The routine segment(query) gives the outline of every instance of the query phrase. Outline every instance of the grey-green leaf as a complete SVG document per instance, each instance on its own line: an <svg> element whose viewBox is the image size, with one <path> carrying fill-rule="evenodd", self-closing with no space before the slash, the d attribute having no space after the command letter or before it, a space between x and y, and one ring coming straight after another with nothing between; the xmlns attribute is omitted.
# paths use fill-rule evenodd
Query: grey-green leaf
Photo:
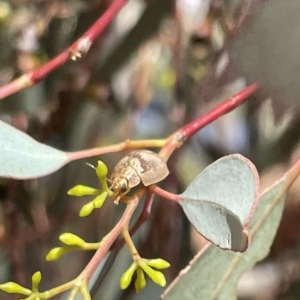
<svg viewBox="0 0 300 300"><path fill-rule="evenodd" d="M236 299L236 285L238 280L242 274L256 263L266 257L269 252L270 248L280 222L285 197L287 189L292 183L289 176L285 176L273 186L264 192L260 198L249 227L250 244L246 252L240 253L224 251L212 245L197 254L191 263L171 285L162 298L165 300L192 300L197 299L202 300L227 300Z"/></svg>
<svg viewBox="0 0 300 300"><path fill-rule="evenodd" d="M22 179L38 178L49 174L60 168L69 161L67 153L55 149L51 147L38 142L26 134L11 126L5 123L0 121L0 177L5 177L9 178Z"/></svg>
<svg viewBox="0 0 300 300"><path fill-rule="evenodd" d="M182 195L180 203L187 217L198 232L213 243L221 248L237 251L245 251L248 244L248 239L247 228L257 201L259 184L258 175L255 166L247 159L241 155L237 154L233 154L222 158L210 165L196 177Z"/></svg>

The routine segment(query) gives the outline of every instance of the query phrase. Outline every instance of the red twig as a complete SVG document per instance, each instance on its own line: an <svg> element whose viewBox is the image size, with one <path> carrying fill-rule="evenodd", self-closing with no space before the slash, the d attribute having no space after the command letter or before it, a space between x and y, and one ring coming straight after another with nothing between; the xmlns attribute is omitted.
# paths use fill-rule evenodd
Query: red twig
<svg viewBox="0 0 300 300"><path fill-rule="evenodd" d="M114 227L103 239L100 246L96 252L91 260L82 272L82 276L85 280L89 281L99 264L105 256L113 243L121 233L125 227L129 224L131 218L135 210L138 205L139 201L138 197L136 197L130 201L125 210L120 220Z"/></svg>
<svg viewBox="0 0 300 300"><path fill-rule="evenodd" d="M222 103L212 110L186 125L179 131L184 137L186 139L190 137L202 128L208 124L229 112L239 106L248 99L248 97L254 93L258 88L258 83L253 83L245 88L241 91L224 101Z"/></svg>
<svg viewBox="0 0 300 300"><path fill-rule="evenodd" d="M115 0L91 27L76 41L68 48L44 65L36 69L25 74L13 81L9 83L4 86L0 87L0 100L25 88L33 85L44 79L46 77L53 71L62 65L70 58L75 60L83 55L87 53L90 47L96 38L100 36L113 19L120 10L129 0Z"/></svg>
<svg viewBox="0 0 300 300"><path fill-rule="evenodd" d="M154 186L150 188L152 192L153 192L158 195L166 199L174 202L177 203L181 200L180 196L176 194L171 193L157 186Z"/></svg>
<svg viewBox="0 0 300 300"><path fill-rule="evenodd" d="M250 95L251 95L258 89L259 85L258 83L253 83L245 88L241 91L229 98L222 102L216 107L203 115L199 116L199 117L183 127L176 132L170 137L165 145L161 150L160 154L166 161L174 150L179 147L189 138L197 132L202 128L239 106L247 100Z"/></svg>

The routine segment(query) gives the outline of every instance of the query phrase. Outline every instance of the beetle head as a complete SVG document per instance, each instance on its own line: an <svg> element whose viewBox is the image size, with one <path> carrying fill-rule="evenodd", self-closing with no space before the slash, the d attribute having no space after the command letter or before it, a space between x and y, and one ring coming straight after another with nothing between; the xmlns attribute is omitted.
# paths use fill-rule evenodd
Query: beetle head
<svg viewBox="0 0 300 300"><path fill-rule="evenodd" d="M126 179L122 177L118 177L114 178L111 185L111 189L113 193L113 197L115 200L116 205L122 197L129 192L130 188L128 187L128 183Z"/></svg>

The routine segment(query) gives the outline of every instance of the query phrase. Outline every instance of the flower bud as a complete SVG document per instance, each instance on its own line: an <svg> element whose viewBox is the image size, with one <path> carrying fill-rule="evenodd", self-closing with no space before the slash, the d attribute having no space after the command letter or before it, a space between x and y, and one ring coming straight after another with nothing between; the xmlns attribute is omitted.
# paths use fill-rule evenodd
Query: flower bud
<svg viewBox="0 0 300 300"><path fill-rule="evenodd" d="M86 195L95 195L99 193L100 191L101 190L97 189L87 186L83 185L76 185L67 192L69 196L76 196L78 197Z"/></svg>
<svg viewBox="0 0 300 300"><path fill-rule="evenodd" d="M84 247L85 243L85 241L76 235L71 233L62 233L59 238L64 244L69 245L76 245L80 247Z"/></svg>
<svg viewBox="0 0 300 300"><path fill-rule="evenodd" d="M107 167L102 161L98 161L98 164L96 169L96 173L100 181L102 187L104 191L108 192L109 190L107 183L106 174L107 176L108 171Z"/></svg>
<svg viewBox="0 0 300 300"><path fill-rule="evenodd" d="M145 261L141 260L140 262L139 260L139 265L147 274L154 282L163 287L166 285L166 281L165 277L163 273L159 271L157 271L153 269L149 266L147 264Z"/></svg>
<svg viewBox="0 0 300 300"><path fill-rule="evenodd" d="M41 272L39 271L38 271L34 273L32 277L32 290L33 292L37 292L38 290L38 288L42 278Z"/></svg>
<svg viewBox="0 0 300 300"><path fill-rule="evenodd" d="M61 256L69 251L70 250L65 247L58 247L51 249L47 255L46 258L47 261L50 261L59 259Z"/></svg>
<svg viewBox="0 0 300 300"><path fill-rule="evenodd" d="M6 282L8 283L0 284L0 289L5 292L8 293L17 293L29 296L29 295L33 293L29 290L30 289L25 288L18 284L14 282Z"/></svg>
<svg viewBox="0 0 300 300"><path fill-rule="evenodd" d="M135 281L135 288L137 292L141 291L145 286L146 285L146 281L145 276L143 270L139 267L137 267L137 277Z"/></svg>
<svg viewBox="0 0 300 300"><path fill-rule="evenodd" d="M107 192L103 192L102 194L96 197L93 201L94 208L98 208L102 207L103 204L106 199L107 195Z"/></svg>
<svg viewBox="0 0 300 300"><path fill-rule="evenodd" d="M96 173L100 180L101 177L102 178L106 178L106 176L108 172L107 166L101 161L99 159L98 164L96 168Z"/></svg>
<svg viewBox="0 0 300 300"><path fill-rule="evenodd" d="M132 279L133 274L135 271L137 267L136 262L132 263L130 267L125 271L121 277L120 281L120 285L121 289L126 289L129 285Z"/></svg>
<svg viewBox="0 0 300 300"><path fill-rule="evenodd" d="M160 269L164 269L170 267L170 263L163 259L159 258L155 259L147 259L145 260L148 265L155 268Z"/></svg>
<svg viewBox="0 0 300 300"><path fill-rule="evenodd" d="M83 206L80 211L79 214L80 217L84 217L89 215L94 210L94 206L93 201L92 201L88 203Z"/></svg>

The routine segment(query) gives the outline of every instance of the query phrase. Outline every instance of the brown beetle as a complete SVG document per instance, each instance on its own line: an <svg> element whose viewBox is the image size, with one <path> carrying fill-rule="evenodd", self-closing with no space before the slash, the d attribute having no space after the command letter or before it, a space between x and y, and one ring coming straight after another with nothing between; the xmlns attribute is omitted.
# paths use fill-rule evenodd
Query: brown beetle
<svg viewBox="0 0 300 300"><path fill-rule="evenodd" d="M118 162L112 174L110 179L111 185L111 189L113 192L113 198L115 198L115 203L118 203L119 199L129 192L131 188L135 187L141 183L145 186L149 186L153 184L157 183L164 179L169 173L169 171L165 161L157 154L151 151L147 150L139 150L131 152Z"/></svg>

